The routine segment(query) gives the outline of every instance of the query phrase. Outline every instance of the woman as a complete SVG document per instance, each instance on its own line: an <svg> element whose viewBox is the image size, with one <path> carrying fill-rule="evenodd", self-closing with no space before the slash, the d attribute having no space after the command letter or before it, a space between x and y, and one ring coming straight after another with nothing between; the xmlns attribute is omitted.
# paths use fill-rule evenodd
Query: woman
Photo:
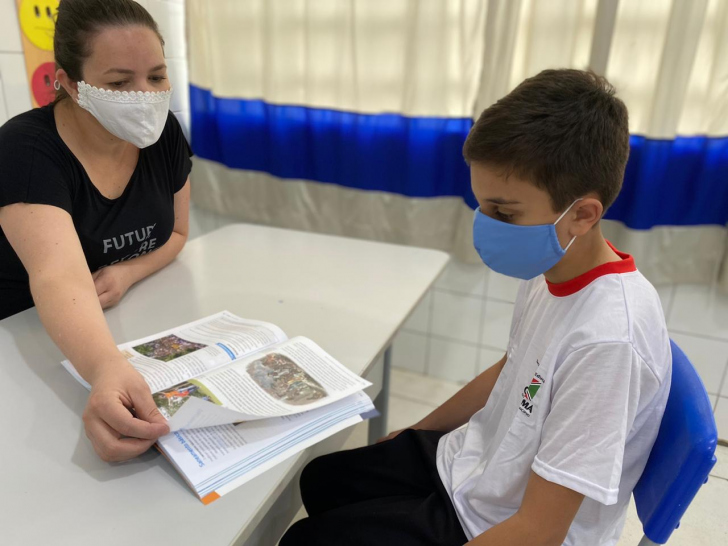
<svg viewBox="0 0 728 546"><path fill-rule="evenodd" d="M56 101L50 105L21 114L0 128L0 320L35 305L48 334L92 387L83 418L87 434L99 456L108 462L129 459L145 451L168 430L165 419L159 414L143 379L117 350L101 310L117 303L131 285L170 263L185 245L188 228L190 152L178 122L168 109L171 91L166 72L162 38L150 14L133 0L62 0L59 6L54 42L57 70Z"/></svg>

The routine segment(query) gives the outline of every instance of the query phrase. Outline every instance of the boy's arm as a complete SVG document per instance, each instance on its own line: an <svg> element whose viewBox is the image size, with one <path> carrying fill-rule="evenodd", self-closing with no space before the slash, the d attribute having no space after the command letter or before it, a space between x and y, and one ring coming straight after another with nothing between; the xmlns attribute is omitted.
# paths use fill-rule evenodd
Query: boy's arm
<svg viewBox="0 0 728 546"><path fill-rule="evenodd" d="M584 495L562 486L545 480L532 471L527 486L520 509L514 515L468 542L468 546L519 546L526 543L532 546L559 546L563 543L570 526L584 499Z"/></svg>
<svg viewBox="0 0 728 546"><path fill-rule="evenodd" d="M483 372L430 414L411 427L415 429L432 430L449 432L468 422L472 415L484 407L497 380L508 356L504 355L501 360ZM379 440L380 441L394 438L402 430L398 430Z"/></svg>

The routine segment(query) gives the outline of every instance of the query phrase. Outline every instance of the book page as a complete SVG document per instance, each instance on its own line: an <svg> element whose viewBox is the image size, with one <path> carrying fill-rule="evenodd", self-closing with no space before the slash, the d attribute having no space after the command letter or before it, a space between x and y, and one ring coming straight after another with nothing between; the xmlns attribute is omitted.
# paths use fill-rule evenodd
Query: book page
<svg viewBox="0 0 728 546"><path fill-rule="evenodd" d="M152 392L162 391L180 383L194 378L208 371L287 339L286 335L279 327L265 322L243 319L227 311L223 312L156 334L119 346L119 350L140 373L149 385ZM84 382L69 362L65 361L63 365L90 390L90 385Z"/></svg>
<svg viewBox="0 0 728 546"><path fill-rule="evenodd" d="M154 394L154 399L163 415L169 419L171 430L186 429L296 414L324 406L362 390L371 384L346 368L309 339L297 337L268 349L246 357L163 391ZM235 419L231 411L238 415Z"/></svg>

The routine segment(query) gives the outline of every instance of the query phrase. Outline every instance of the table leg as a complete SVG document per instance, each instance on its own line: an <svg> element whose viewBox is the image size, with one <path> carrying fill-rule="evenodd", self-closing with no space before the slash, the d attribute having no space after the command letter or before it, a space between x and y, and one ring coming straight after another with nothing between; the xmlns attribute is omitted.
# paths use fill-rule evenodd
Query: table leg
<svg viewBox="0 0 728 546"><path fill-rule="evenodd" d="M391 359L391 344L385 351L383 357L383 368L382 387L374 402L376 409L381 413L380 417L369 420L368 442L370 445L376 442L380 438L387 434L387 426L390 385Z"/></svg>

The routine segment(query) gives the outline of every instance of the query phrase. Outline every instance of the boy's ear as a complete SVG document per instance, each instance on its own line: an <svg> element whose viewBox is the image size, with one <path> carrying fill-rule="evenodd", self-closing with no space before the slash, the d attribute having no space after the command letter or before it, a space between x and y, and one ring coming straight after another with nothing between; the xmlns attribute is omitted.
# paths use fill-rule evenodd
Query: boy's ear
<svg viewBox="0 0 728 546"><path fill-rule="evenodd" d="M571 236L583 236L601 219L604 211L604 207L600 200L594 197L586 197L574 204L573 211L575 216L569 230Z"/></svg>

